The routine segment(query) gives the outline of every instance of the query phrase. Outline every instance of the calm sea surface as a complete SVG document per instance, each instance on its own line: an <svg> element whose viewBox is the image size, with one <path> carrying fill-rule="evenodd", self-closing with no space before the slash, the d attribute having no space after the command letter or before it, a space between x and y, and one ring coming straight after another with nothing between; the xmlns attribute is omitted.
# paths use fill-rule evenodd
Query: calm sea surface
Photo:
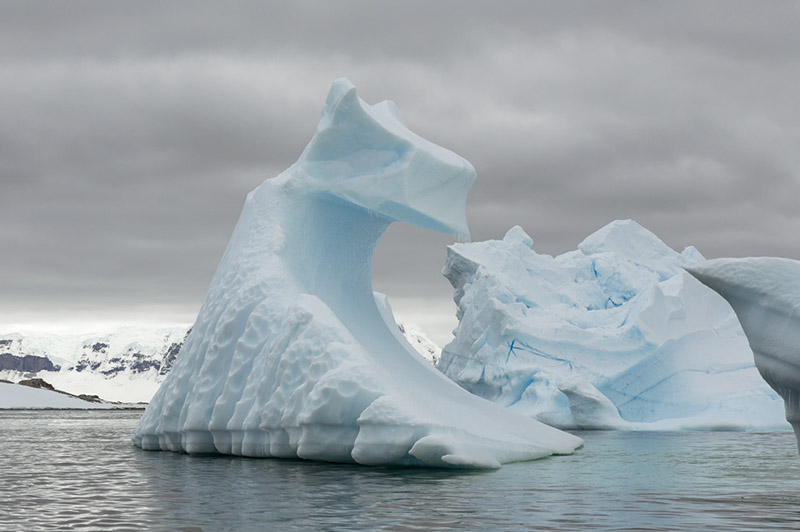
<svg viewBox="0 0 800 532"><path fill-rule="evenodd" d="M695 530L702 529L800 529L800 462L792 433L683 432L667 433L581 432L587 444L574 455L510 465L490 472L463 472L444 470L372 468L293 461L191 456L161 452L144 452L134 447L129 439L141 412L0 411L0 531L67 530L388 530L653 529Z"/></svg>

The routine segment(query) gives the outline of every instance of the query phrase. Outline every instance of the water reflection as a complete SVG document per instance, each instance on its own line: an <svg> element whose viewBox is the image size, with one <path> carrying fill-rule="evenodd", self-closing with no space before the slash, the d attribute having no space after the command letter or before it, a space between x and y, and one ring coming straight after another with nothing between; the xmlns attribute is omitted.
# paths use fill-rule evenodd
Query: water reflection
<svg viewBox="0 0 800 532"><path fill-rule="evenodd" d="M80 527L89 530L291 530L320 529L341 530L534 529L538 530L587 528L686 529L775 528L796 529L800 526L800 465L792 433L582 433L587 445L576 454L509 466L489 472L416 469L375 468L296 461L249 459L140 451L128 441L139 414L134 412L0 412L0 458L6 467L0 487L0 530Z"/></svg>
<svg viewBox="0 0 800 532"><path fill-rule="evenodd" d="M154 497L163 490L165 478L169 479L170 493L167 505L176 509L171 517L180 522L224 522L234 529L242 529L259 522L279 524L284 528L293 525L315 528L356 528L366 514L384 515L384 526L399 525L429 529L452 523L452 518L441 519L441 498L468 481L490 473L483 472L385 468L368 468L346 465L334 465L300 461L258 460L230 457L195 457L170 453L148 452L131 449L133 465L147 489ZM473 511L466 492L462 501L449 511L466 515Z"/></svg>

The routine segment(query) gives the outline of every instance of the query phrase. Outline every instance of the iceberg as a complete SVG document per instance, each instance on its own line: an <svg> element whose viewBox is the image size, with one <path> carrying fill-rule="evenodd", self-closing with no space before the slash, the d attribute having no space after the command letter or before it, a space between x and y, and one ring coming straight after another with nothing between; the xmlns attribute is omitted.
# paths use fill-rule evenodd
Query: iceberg
<svg viewBox="0 0 800 532"><path fill-rule="evenodd" d="M404 340L385 301L371 288L371 261L378 238L393 221L402 221L430 230L468 236L464 205L476 172L465 159L410 132L392 101L369 105L361 100L349 80L333 82L315 135L294 165L249 193L237 225L219 265L197 319L172 368L143 415L132 439L141 449L305 459L358 464L493 468L505 463L573 452L583 440L512 412L467 392L438 372Z"/></svg>
<svg viewBox="0 0 800 532"><path fill-rule="evenodd" d="M734 313L725 300L683 270L706 259L692 246L679 254L635 221L614 221L585 239L576 250L556 257L535 253L532 239L517 225L500 240L450 245L443 273L452 284L459 322L452 342L444 347L438 369L466 389L517 412L561 428L649 430L706 429L747 429L785 427L779 397L760 378L746 339Z"/></svg>
<svg viewBox="0 0 800 532"><path fill-rule="evenodd" d="M764 379L784 400L786 418L793 428L800 449L800 261L782 258L760 257L735 259L715 259L688 267L688 271L700 281L717 292L729 302L739 319L754 354L756 367Z"/></svg>

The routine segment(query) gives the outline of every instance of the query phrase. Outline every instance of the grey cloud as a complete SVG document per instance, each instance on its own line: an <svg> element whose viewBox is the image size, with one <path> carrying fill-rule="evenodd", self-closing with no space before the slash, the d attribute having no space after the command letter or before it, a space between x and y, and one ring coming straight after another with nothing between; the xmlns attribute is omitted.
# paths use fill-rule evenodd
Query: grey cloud
<svg viewBox="0 0 800 532"><path fill-rule="evenodd" d="M120 313L131 308L169 308L191 320L230 235L247 191L292 164L311 136L330 81L344 74L353 79L365 100L395 99L413 131L468 158L480 173L467 205L473 239L500 238L511 225L520 224L534 237L536 250L556 254L572 249L587 235L615 218L635 218L677 249L692 243L708 256L763 254L800 258L800 208L800 115L794 91L800 81L800 14L794 3L697 2L507 2L499 3L425 2L165 3L70 2L62 3L5 2L0 5L0 297L16 313ZM442 303L452 295L440 272L449 238L397 225L380 242L373 269L375 288L405 298Z"/></svg>

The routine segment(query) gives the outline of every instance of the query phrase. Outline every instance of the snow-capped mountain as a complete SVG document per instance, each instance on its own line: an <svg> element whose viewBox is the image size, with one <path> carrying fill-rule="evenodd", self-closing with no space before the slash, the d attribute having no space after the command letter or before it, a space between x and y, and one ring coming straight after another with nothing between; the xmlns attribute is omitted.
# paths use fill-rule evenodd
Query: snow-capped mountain
<svg viewBox="0 0 800 532"><path fill-rule="evenodd" d="M0 334L0 379L13 382L36 377L42 378L56 388L74 394L98 395L105 400L132 403L149 401L172 366L189 331L189 326L167 328L125 327L103 332L81 335L56 335L47 333L27 334ZM408 341L421 355L435 364L442 350L416 325L407 323L398 326Z"/></svg>
<svg viewBox="0 0 800 532"><path fill-rule="evenodd" d="M106 400L128 402L147 402L170 369L187 334L187 327L160 328L125 327L114 330L85 335L23 334L0 334L0 379L16 382L25 378L39 377L61 390L74 394L98 395Z"/></svg>

